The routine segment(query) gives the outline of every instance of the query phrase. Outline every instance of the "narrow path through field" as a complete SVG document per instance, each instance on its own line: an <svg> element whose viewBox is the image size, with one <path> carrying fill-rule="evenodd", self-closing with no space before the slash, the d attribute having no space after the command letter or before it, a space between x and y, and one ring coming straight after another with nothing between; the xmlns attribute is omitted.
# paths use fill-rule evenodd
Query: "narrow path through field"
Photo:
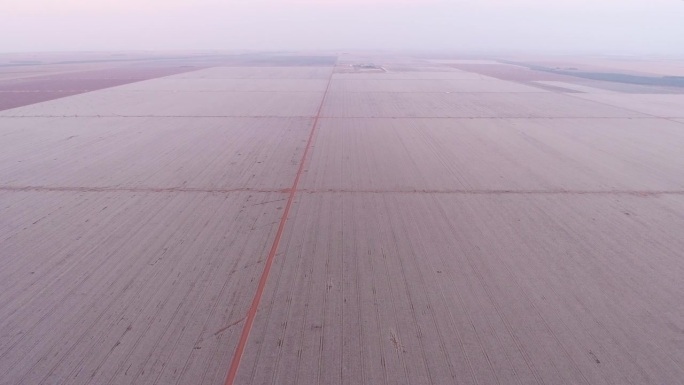
<svg viewBox="0 0 684 385"><path fill-rule="evenodd" d="M240 364L264 291L285 227L299 184L305 166L306 160L311 148L320 117L332 79L334 71L331 71L325 91L323 95L315 117L314 118L307 142L301 157L300 164L289 192L288 199L284 210L274 239L265 263L263 272L260 279L250 307L246 316L245 321L241 335L230 365L225 384L230 385L234 384Z"/></svg>

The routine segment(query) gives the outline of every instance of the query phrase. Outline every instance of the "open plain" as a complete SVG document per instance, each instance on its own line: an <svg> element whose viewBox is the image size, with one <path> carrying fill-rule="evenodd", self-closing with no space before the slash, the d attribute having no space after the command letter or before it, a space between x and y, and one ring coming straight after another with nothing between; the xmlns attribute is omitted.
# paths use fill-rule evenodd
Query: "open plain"
<svg viewBox="0 0 684 385"><path fill-rule="evenodd" d="M182 56L124 61L87 60L0 67L0 384L392 384L684 384L684 88L617 83L534 70L502 60L351 53L347 54ZM647 71L647 65L596 60L594 69ZM658 61L657 76L682 64ZM579 58L572 62L590 66L591 59Z"/></svg>

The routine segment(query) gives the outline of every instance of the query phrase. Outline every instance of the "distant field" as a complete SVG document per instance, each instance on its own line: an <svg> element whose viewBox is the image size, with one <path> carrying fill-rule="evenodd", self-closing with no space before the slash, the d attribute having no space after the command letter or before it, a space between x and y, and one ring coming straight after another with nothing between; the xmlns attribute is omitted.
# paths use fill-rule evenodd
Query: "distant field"
<svg viewBox="0 0 684 385"><path fill-rule="evenodd" d="M269 67L283 67L330 66L335 63L335 56L310 56L266 54L234 54L217 56L209 55L194 55L175 57L126 57L122 58L88 57L73 60L66 57L49 57L44 60L4 60L0 57L0 110L8 109L116 86L182 73L216 65L248 67L260 66Z"/></svg>
<svg viewBox="0 0 684 385"><path fill-rule="evenodd" d="M90 70L52 74L0 80L0 110L8 109L30 104L46 101L83 93L159 77L167 76L197 69L193 67L115 67L108 69Z"/></svg>

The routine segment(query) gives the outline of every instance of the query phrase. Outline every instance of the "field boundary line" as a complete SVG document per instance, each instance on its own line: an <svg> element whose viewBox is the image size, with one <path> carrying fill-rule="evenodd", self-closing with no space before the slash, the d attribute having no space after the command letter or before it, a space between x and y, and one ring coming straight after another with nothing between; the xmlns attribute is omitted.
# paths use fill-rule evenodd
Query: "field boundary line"
<svg viewBox="0 0 684 385"><path fill-rule="evenodd" d="M311 149L314 137L332 80L334 72L334 67L332 67L326 88L316 114L314 118L307 142L305 146L295 178L290 189L288 199L282 215L279 224L276 234L269 252L251 304L246 316L245 320L238 344L232 358L231 363L226 378L225 385L233 385L235 381L239 368L258 309L270 272L272 266L275 259L285 227L297 190L298 185L304 170L307 157Z"/></svg>

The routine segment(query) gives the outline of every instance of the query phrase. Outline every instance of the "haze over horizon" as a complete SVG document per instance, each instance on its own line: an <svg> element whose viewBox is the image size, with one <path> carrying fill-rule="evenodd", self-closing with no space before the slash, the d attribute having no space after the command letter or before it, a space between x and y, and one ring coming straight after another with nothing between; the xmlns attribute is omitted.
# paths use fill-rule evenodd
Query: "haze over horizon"
<svg viewBox="0 0 684 385"><path fill-rule="evenodd" d="M5 11L0 16L0 52L146 50L333 50L338 49L439 50L470 52L515 52L638 54L684 54L684 0L625 1L606 0L598 4L589 0L548 2L536 0L443 1L439 0L411 1L369 0L365 1L259 0L245 1L189 0L149 1L141 4L132 0L91 2L80 0L51 1L45 0L3 1Z"/></svg>

